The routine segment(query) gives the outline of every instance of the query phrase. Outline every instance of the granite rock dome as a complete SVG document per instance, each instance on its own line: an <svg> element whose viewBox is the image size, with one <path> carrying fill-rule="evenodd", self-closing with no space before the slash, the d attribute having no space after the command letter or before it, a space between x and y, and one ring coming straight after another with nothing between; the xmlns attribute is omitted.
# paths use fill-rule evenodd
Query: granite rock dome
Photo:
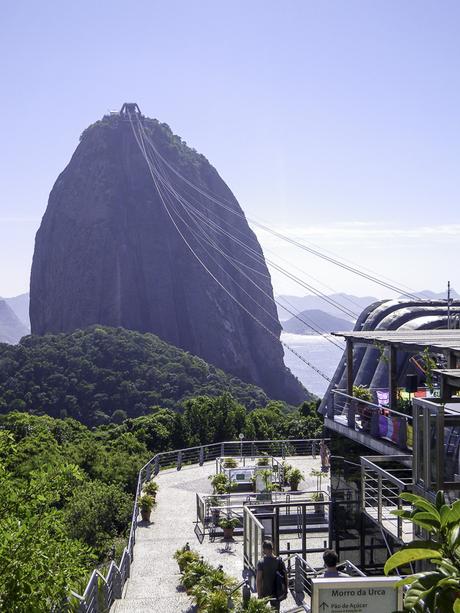
<svg viewBox="0 0 460 613"><path fill-rule="evenodd" d="M36 236L30 287L30 313L32 334L69 332L95 323L153 333L170 343L200 357L224 370L261 387L272 397L298 403L307 397L307 392L284 365L279 323L269 274L260 246L232 192L206 158L190 148L164 124L152 119L142 118L143 130L167 163L189 181L226 204L223 208L199 193L165 165L163 171L174 188L192 203L196 211L211 223L204 227L208 236L229 258L205 244L198 225L188 224L184 211L180 221L179 203L170 203L173 216L193 249L215 276L241 304L261 322L262 327L222 289L192 254L172 222L158 193L134 135L131 123L121 115L109 115L86 129L68 165L58 178L51 192L47 208ZM234 241L217 230L217 226L237 236L262 259L254 259ZM229 260L237 262L244 275L235 270ZM263 289L258 289L250 279Z"/></svg>

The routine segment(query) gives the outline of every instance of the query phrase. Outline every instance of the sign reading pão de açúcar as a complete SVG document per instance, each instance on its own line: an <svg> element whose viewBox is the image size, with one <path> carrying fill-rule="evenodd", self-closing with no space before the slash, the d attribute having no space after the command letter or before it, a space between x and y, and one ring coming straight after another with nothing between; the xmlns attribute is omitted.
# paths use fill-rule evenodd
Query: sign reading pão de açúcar
<svg viewBox="0 0 460 613"><path fill-rule="evenodd" d="M332 577L330 578L312 578L312 613L391 613L396 610L402 610L402 588L395 588L398 577Z"/></svg>

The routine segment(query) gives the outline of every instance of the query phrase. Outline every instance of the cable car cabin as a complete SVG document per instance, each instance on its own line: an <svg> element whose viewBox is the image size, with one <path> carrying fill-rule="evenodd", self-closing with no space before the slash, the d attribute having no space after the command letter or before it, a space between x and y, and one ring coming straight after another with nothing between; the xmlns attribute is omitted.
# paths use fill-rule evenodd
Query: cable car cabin
<svg viewBox="0 0 460 613"><path fill-rule="evenodd" d="M134 116L140 119L143 119L143 116L137 103L129 103L124 103L121 108L119 115L123 118L129 121L129 118Z"/></svg>

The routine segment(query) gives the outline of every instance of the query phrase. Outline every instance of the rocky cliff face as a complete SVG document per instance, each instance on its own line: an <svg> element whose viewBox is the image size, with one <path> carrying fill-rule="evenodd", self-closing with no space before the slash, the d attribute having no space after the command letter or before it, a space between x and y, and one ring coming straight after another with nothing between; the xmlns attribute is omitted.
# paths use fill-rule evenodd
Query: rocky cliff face
<svg viewBox="0 0 460 613"><path fill-rule="evenodd" d="M264 260L258 261L248 255L236 242L217 230L217 226L234 235L263 257L259 243L245 220L240 207L231 191L206 159L191 149L165 125L150 119L143 119L145 133L168 163L195 185L225 202L229 210L219 206L197 192L164 165L162 172L172 186L194 206L193 210L208 219L208 226L185 211L177 201L169 200L169 210L190 245L212 273L245 308L256 316L267 329L259 325L227 294L194 257L172 222L153 182L146 162L134 137L130 122L120 116L109 116L86 129L70 162L55 183L36 239L31 278L30 311L32 334L67 332L96 323L154 333L168 342L199 356L246 381L259 385L272 397L295 403L307 397L305 391L283 364L283 349L278 339L281 331L274 302L270 277ZM209 239L229 257L224 256L209 244ZM268 296L256 288L247 277L254 280ZM235 263L245 274L235 270L228 258Z"/></svg>

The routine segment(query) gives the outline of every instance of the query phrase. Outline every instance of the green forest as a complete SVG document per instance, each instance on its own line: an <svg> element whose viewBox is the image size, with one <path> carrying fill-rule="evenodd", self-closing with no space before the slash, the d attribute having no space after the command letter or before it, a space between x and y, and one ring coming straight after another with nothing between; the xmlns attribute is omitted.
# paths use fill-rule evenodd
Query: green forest
<svg viewBox="0 0 460 613"><path fill-rule="evenodd" d="M217 396L230 391L233 397L250 409L267 405L268 398L260 388L247 384L198 358L162 341L154 335L98 326L68 334L24 337L18 345L0 344L0 413L15 410L61 418L71 417L91 426L122 422L125 418L147 415L155 405L180 411L184 400L200 395Z"/></svg>
<svg viewBox="0 0 460 613"><path fill-rule="evenodd" d="M81 590L94 566L105 567L111 559L119 560L125 545L133 508L133 502L139 468L158 451L236 439L241 431L247 439L314 437L322 434L322 419L317 415L315 402L305 403L298 409L287 411L283 403L270 401L264 406L250 410L227 392L219 396L199 396L183 400L180 411L156 407L147 410L145 415L91 428L72 418L61 419L12 410L0 416L0 574L0 610L22 613L49 611L56 607L67 611L69 589ZM53 394L49 385L47 395Z"/></svg>

